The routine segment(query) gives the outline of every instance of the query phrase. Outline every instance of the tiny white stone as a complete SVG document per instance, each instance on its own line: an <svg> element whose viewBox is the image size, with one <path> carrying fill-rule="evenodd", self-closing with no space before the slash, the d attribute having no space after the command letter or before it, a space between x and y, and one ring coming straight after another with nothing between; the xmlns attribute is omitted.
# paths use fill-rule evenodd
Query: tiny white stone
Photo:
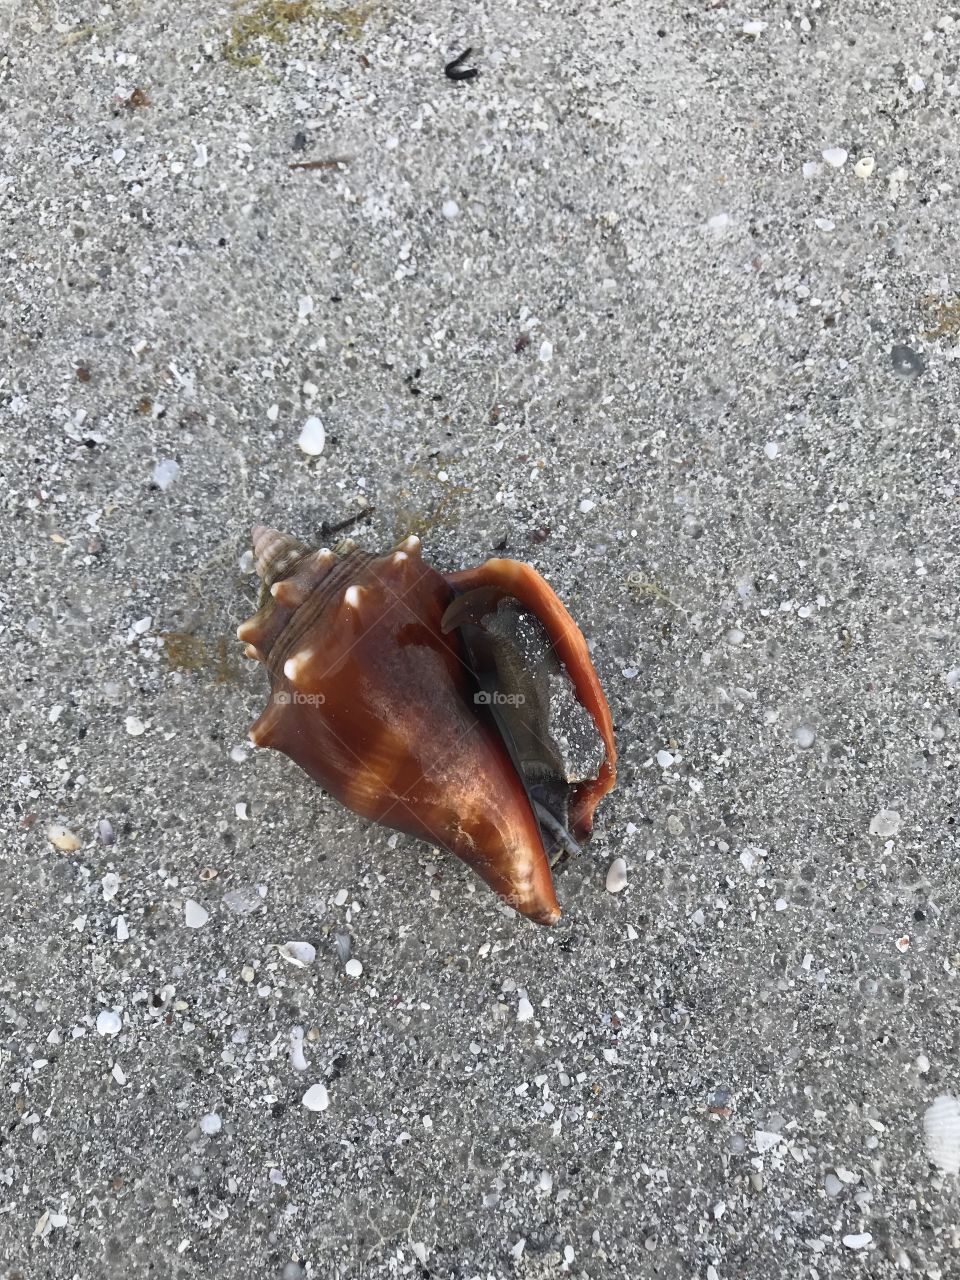
<svg viewBox="0 0 960 1280"><path fill-rule="evenodd" d="M754 1134L754 1140L758 1153L762 1154L770 1150L781 1142L781 1135L768 1131L756 1130Z"/></svg>
<svg viewBox="0 0 960 1280"><path fill-rule="evenodd" d="M552 342L548 340L544 340L540 346L538 355L541 362L546 363L552 359L554 350Z"/></svg>
<svg viewBox="0 0 960 1280"><path fill-rule="evenodd" d="M194 900L188 898L184 904L184 919L186 927L193 929L198 929L203 927L209 919L209 914L205 908Z"/></svg>
<svg viewBox="0 0 960 1280"><path fill-rule="evenodd" d="M319 456L323 451L325 443L325 432L323 424L319 417L311 415L305 421L297 442L301 450L309 456Z"/></svg>
<svg viewBox="0 0 960 1280"><path fill-rule="evenodd" d="M326 1110L329 1105L329 1096L324 1084L316 1083L309 1088L302 1097L302 1104L308 1111L319 1112Z"/></svg>
<svg viewBox="0 0 960 1280"><path fill-rule="evenodd" d="M145 731L146 727L143 721L136 717L132 716L127 716L124 721L126 732L131 736L141 736Z"/></svg>
<svg viewBox="0 0 960 1280"><path fill-rule="evenodd" d="M452 199L448 199L442 203L442 215L448 220L455 220L460 212L458 203Z"/></svg>
<svg viewBox="0 0 960 1280"><path fill-rule="evenodd" d="M845 149L838 147L823 149L821 153L825 162L833 168L838 169L842 167L848 158L848 153Z"/></svg>
<svg viewBox="0 0 960 1280"><path fill-rule="evenodd" d="M291 1028L290 1035L290 1059L292 1068L300 1073L307 1070L308 1064L303 1051L304 1031L302 1026L297 1025Z"/></svg>
<svg viewBox="0 0 960 1280"><path fill-rule="evenodd" d="M235 806L236 817L242 821L248 821L249 817L247 811L247 806L246 802L238 802Z"/></svg>
<svg viewBox="0 0 960 1280"><path fill-rule="evenodd" d="M112 1069L112 1075L116 1082L122 1086L125 1085L127 1078L120 1064L119 1063L115 1063Z"/></svg>
<svg viewBox="0 0 960 1280"><path fill-rule="evenodd" d="M663 769L669 769L675 762L675 758L673 754L665 749L660 749L656 755L656 763Z"/></svg>
<svg viewBox="0 0 960 1280"><path fill-rule="evenodd" d="M744 22L742 30L744 34L755 37L760 35L767 25L765 22L757 20L752 20Z"/></svg>
<svg viewBox="0 0 960 1280"><path fill-rule="evenodd" d="M538 1185L538 1190L543 1194L548 1195L552 1192L553 1186L553 1177L549 1172L543 1171L540 1175Z"/></svg>
<svg viewBox="0 0 960 1280"><path fill-rule="evenodd" d="M299 296L298 303L298 319L302 321L306 319L314 310L314 304L312 296L308 295Z"/></svg>
<svg viewBox="0 0 960 1280"><path fill-rule="evenodd" d="M778 898L775 903L775 911L779 912L786 911L789 905L786 899L782 898Z"/></svg>
<svg viewBox="0 0 960 1280"><path fill-rule="evenodd" d="M279 404L273 403L266 409L266 416L269 422L277 422L279 415Z"/></svg>
<svg viewBox="0 0 960 1280"><path fill-rule="evenodd" d="M355 958L351 958L345 963L344 970L347 975L352 978L359 978L363 972L363 967L361 962Z"/></svg>
<svg viewBox="0 0 960 1280"><path fill-rule="evenodd" d="M835 224L833 220L825 217L815 217L814 224L818 230L825 232L832 232L835 228ZM797 292L799 297L799 288Z"/></svg>
<svg viewBox="0 0 960 1280"><path fill-rule="evenodd" d="M731 221L730 215L726 212L722 212L709 217L707 225L712 230L721 230L727 227Z"/></svg>
<svg viewBox="0 0 960 1280"><path fill-rule="evenodd" d="M533 1018L534 1014L533 1006L527 998L523 997L518 1001L517 1016L518 1022L524 1022Z"/></svg>
<svg viewBox="0 0 960 1280"><path fill-rule="evenodd" d="M882 808L871 820L869 826L870 834L886 838L894 836L899 832L901 825L901 817L898 811Z"/></svg>
<svg viewBox="0 0 960 1280"><path fill-rule="evenodd" d="M202 143L194 143L195 154L194 163L194 167L205 167L208 162L208 152L206 144Z"/></svg>
<svg viewBox="0 0 960 1280"><path fill-rule="evenodd" d="M109 901L115 897L119 889L120 881L118 874L114 872L107 872L101 879L103 901Z"/></svg>
<svg viewBox="0 0 960 1280"><path fill-rule="evenodd" d="M805 179L809 179L815 176L821 172L822 166L819 162L813 161L807 161L802 166L802 174Z"/></svg>
<svg viewBox="0 0 960 1280"><path fill-rule="evenodd" d="M914 93L919 93L923 91L925 87L925 82L920 75L914 73L907 78L907 87Z"/></svg>
<svg viewBox="0 0 960 1280"><path fill-rule="evenodd" d="M125 942L129 937L129 929L124 916L119 914L116 921L116 937L118 942Z"/></svg>
<svg viewBox="0 0 960 1280"><path fill-rule="evenodd" d="M745 638L745 634L740 628L730 628L726 633L725 638L728 644L734 647L740 646L743 642Z"/></svg>
<svg viewBox="0 0 960 1280"><path fill-rule="evenodd" d="M827 1195L831 1198L835 1198L841 1193L843 1185L840 1179L834 1173L830 1172L826 1174L824 1181L824 1187Z"/></svg>
<svg viewBox="0 0 960 1280"><path fill-rule="evenodd" d="M609 1064L616 1064L618 1061L618 1054L616 1048L604 1048L602 1051L602 1055L605 1061Z"/></svg>
<svg viewBox="0 0 960 1280"><path fill-rule="evenodd" d="M624 858L618 857L613 860L608 869L606 880L606 890L613 895L620 892L628 885L627 872L627 865Z"/></svg>
<svg viewBox="0 0 960 1280"><path fill-rule="evenodd" d="M307 968L312 965L316 957L316 951L313 945L304 941L289 941L278 948L279 954L287 961L296 967Z"/></svg>
<svg viewBox="0 0 960 1280"><path fill-rule="evenodd" d="M874 156L862 156L856 163L854 167L854 172L856 177L866 180L873 174L876 162Z"/></svg>
<svg viewBox="0 0 960 1280"><path fill-rule="evenodd" d="M163 459L155 465L152 475L152 483L158 488L163 491L167 490L173 483L179 474L180 470L179 464L173 459Z"/></svg>
<svg viewBox="0 0 960 1280"><path fill-rule="evenodd" d="M713 1216L715 1220L720 1220L726 1211L727 1207L726 1202L722 1201L718 1201L713 1207Z"/></svg>
<svg viewBox="0 0 960 1280"><path fill-rule="evenodd" d="M860 1250L870 1245L873 1239L872 1234L868 1232L849 1234L844 1236L842 1241L845 1246L852 1250Z"/></svg>
<svg viewBox="0 0 960 1280"><path fill-rule="evenodd" d="M209 1136L213 1136L220 1132L222 1127L221 1117L214 1112L204 1114L200 1119L199 1126L202 1132Z"/></svg>
<svg viewBox="0 0 960 1280"><path fill-rule="evenodd" d="M115 164L119 165L123 160L125 158L126 152L124 148L120 147L115 149L112 153L112 158Z"/></svg>
<svg viewBox="0 0 960 1280"><path fill-rule="evenodd" d="M112 1009L103 1009L98 1014L96 1020L96 1030L100 1036L116 1036L122 1029L122 1020L118 1012Z"/></svg>
<svg viewBox="0 0 960 1280"><path fill-rule="evenodd" d="M579 506L580 511L584 513L588 513L596 507L596 502L587 498L585 498L580 501Z"/></svg>
<svg viewBox="0 0 960 1280"><path fill-rule="evenodd" d="M793 733L794 740L799 748L804 749L809 749L814 744L816 737L815 729L805 725L801 725L796 728Z"/></svg>
<svg viewBox="0 0 960 1280"><path fill-rule="evenodd" d="M769 440L764 446L764 452L767 458L772 460L778 456L779 452L779 447L777 443Z"/></svg>

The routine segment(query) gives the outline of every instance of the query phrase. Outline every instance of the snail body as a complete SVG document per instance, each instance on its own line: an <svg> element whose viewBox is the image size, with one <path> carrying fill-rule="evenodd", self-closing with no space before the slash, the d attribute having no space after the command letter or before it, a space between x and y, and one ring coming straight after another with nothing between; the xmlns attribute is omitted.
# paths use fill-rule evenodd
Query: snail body
<svg viewBox="0 0 960 1280"><path fill-rule="evenodd" d="M539 923L553 924L561 915L551 877L549 853L589 837L595 805L615 779L615 751L609 712L581 634L549 587L531 567L504 559L445 576L423 561L419 539L411 536L383 555L372 555L349 543L335 550L315 548L260 525L253 532L254 563L264 586L261 609L237 629L248 655L265 663L271 680L271 699L249 732L254 745L280 749L347 808L375 822L443 846L464 861L509 905ZM535 613L604 741L605 756L596 778L569 783L547 725L535 674L524 669L520 655L491 623L505 606Z"/></svg>

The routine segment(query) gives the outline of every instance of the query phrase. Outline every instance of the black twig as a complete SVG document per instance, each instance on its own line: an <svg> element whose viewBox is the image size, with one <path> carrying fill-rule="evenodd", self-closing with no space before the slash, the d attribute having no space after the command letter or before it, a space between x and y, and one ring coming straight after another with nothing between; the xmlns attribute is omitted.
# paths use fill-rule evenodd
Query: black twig
<svg viewBox="0 0 960 1280"><path fill-rule="evenodd" d="M479 75L479 71L476 67L466 68L461 65L472 53L472 46L454 59L445 65L444 72L447 78L456 81L465 81L474 79Z"/></svg>

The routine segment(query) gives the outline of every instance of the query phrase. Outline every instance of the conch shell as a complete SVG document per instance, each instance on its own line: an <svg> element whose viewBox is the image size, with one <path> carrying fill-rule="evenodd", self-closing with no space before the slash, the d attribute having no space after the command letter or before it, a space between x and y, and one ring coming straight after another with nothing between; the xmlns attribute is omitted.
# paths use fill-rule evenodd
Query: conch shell
<svg viewBox="0 0 960 1280"><path fill-rule="evenodd" d="M272 683L269 704L249 731L253 744L282 750L343 805L373 821L442 846L461 858L510 906L539 923L552 924L561 916L551 876L550 855L589 837L596 803L614 786L616 754L610 713L581 632L549 586L530 565L494 558L477 567L443 575L422 560L419 538L409 537L384 555L370 555L348 540L334 549L319 549L259 525L253 531L254 564L264 586L259 611L237 629L248 655L265 663ZM503 620L511 614L533 613L547 634L551 662L559 659L603 741L604 757L595 777L570 780L550 731L545 670L529 667Z"/></svg>

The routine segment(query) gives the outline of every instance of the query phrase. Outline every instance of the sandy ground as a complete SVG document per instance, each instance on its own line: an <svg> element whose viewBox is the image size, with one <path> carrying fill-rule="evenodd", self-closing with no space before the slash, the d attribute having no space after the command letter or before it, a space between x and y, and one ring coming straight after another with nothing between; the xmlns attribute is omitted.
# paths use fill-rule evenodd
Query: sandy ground
<svg viewBox="0 0 960 1280"><path fill-rule="evenodd" d="M301 5L6 0L0 12L0 368L3 807L0 979L0 1270L13 1277L611 1277L722 1280L959 1274L956 1103L927 1152L923 1117L938 1096L960 1094L958 999L958 408L957 191L960 13L951 3L549 3ZM414 527L438 568L464 567L497 552L534 562L584 626L614 714L623 768L588 849L556 874L563 919L552 931L516 919L452 857L354 818L277 754L244 745L267 694L263 669L242 661L233 632L255 597L244 551L261 518L307 540L360 513L354 536L374 550ZM296 443L310 416L326 429L323 453L311 458ZM451 82L443 65L470 45L477 78ZM297 969L277 950L291 940L315 946L314 963ZM625 858L628 887L608 893L607 869Z"/></svg>

